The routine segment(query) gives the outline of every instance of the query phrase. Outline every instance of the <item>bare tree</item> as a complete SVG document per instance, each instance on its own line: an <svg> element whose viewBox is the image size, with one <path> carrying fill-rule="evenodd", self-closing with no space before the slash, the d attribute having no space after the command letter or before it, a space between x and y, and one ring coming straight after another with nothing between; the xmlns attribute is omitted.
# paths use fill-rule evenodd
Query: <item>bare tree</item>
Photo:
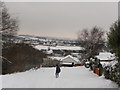
<svg viewBox="0 0 120 90"><path fill-rule="evenodd" d="M6 7L5 3L1 2L0 3L0 33L2 33L3 38L2 39L6 38L6 37L10 39L10 37L16 34L19 28L18 25L18 18L13 18L8 11L7 7Z"/></svg>
<svg viewBox="0 0 120 90"><path fill-rule="evenodd" d="M94 26L91 30L85 29L83 29L82 32L80 30L78 34L78 39L81 43L81 46L84 47L84 51L85 50L83 54L83 58L85 58L90 59L90 58L95 56L96 55L97 55L104 45L104 39L105 41L104 36L104 31L102 29L95 26L95 28Z"/></svg>

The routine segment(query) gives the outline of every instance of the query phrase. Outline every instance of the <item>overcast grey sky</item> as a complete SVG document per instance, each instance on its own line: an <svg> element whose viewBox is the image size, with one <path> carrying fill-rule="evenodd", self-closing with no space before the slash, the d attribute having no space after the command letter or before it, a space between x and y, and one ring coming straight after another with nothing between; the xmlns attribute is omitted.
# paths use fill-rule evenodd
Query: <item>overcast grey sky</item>
<svg viewBox="0 0 120 90"><path fill-rule="evenodd" d="M10 12L13 16L17 16L19 17L20 25L20 29L18 33L21 34L27 34L39 36L45 36L54 37L67 38L76 39L77 37L77 32L85 28L91 28L96 25L102 28L106 31L108 31L110 26L113 22L117 20L118 16L118 3L116 2L93 2L62 2L64 3L60 2L55 3L53 2L22 2L10 2L6 4Z"/></svg>

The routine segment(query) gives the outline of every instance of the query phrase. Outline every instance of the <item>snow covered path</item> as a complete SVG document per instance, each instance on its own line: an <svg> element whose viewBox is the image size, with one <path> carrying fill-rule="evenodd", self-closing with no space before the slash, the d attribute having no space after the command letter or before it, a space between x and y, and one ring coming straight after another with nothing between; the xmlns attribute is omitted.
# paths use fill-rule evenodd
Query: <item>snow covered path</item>
<svg viewBox="0 0 120 90"><path fill-rule="evenodd" d="M32 70L25 72L2 76L2 87L5 88L117 88L117 85L113 82L109 80L104 79L104 77L100 77L91 72L90 70L82 66L78 67L63 67L61 68L62 72L61 71L60 76L59 78L55 78L54 74L55 68L43 68L36 70Z"/></svg>

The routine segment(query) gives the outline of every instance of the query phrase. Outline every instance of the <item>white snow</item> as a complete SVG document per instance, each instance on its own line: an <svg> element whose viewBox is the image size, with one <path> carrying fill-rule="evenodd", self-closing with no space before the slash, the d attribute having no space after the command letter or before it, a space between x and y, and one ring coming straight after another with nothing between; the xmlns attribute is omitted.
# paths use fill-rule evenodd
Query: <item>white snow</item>
<svg viewBox="0 0 120 90"><path fill-rule="evenodd" d="M38 40L40 39L33 37L35 36L31 37L33 36L22 36L18 35L17 37L19 37L23 38L27 40Z"/></svg>
<svg viewBox="0 0 120 90"><path fill-rule="evenodd" d="M100 52L98 56L96 56L98 59L103 60L111 60L115 59L115 55L109 52Z"/></svg>
<svg viewBox="0 0 120 90"><path fill-rule="evenodd" d="M52 54L53 52L51 49L47 51L47 54Z"/></svg>
<svg viewBox="0 0 120 90"><path fill-rule="evenodd" d="M0 75L0 90L2 89L2 75Z"/></svg>
<svg viewBox="0 0 120 90"><path fill-rule="evenodd" d="M44 49L46 50L50 47L50 49L55 50L82 50L83 48L82 47L74 46L55 46L57 47L53 46L47 46L42 45L38 45L34 47L39 50Z"/></svg>
<svg viewBox="0 0 120 90"><path fill-rule="evenodd" d="M80 63L80 61L78 60L79 59L70 55L68 55L61 59L61 61L64 61L62 62L66 61L70 62L68 61L73 62L70 60L73 59L71 60L75 61L75 63ZM68 58L72 58L70 59L67 59ZM66 60L65 60L65 59L66 59Z"/></svg>
<svg viewBox="0 0 120 90"><path fill-rule="evenodd" d="M114 61L111 61L109 65L113 67L114 65L118 63L118 61L116 60L112 60Z"/></svg>
<svg viewBox="0 0 120 90"><path fill-rule="evenodd" d="M101 63L103 67L108 66L114 67L116 63L117 65L118 61L116 60L114 60L110 62L101 62Z"/></svg>
<svg viewBox="0 0 120 90"><path fill-rule="evenodd" d="M43 68L36 70L32 70L25 72L19 73L8 75L3 75L2 78L2 88L117 88L117 85L113 82L104 78L103 76L99 77L99 76L95 74L91 71L83 66L78 66L80 67L62 67L61 70L60 76L59 78L55 78L55 68Z"/></svg>
<svg viewBox="0 0 120 90"><path fill-rule="evenodd" d="M63 62L62 64L72 65L72 63L67 63Z"/></svg>
<svg viewBox="0 0 120 90"><path fill-rule="evenodd" d="M109 62L99 62L101 63L103 67L107 66L111 63Z"/></svg>
<svg viewBox="0 0 120 90"><path fill-rule="evenodd" d="M57 60L60 61L63 57L51 56L49 57L47 57L53 60Z"/></svg>
<svg viewBox="0 0 120 90"><path fill-rule="evenodd" d="M86 64L90 64L90 62L88 61L86 62L84 63Z"/></svg>
<svg viewBox="0 0 120 90"><path fill-rule="evenodd" d="M63 61L65 59L69 57L78 63L80 63L79 59L70 55L68 55L64 57L62 56L63 57L53 56L52 56L47 57L53 60Z"/></svg>

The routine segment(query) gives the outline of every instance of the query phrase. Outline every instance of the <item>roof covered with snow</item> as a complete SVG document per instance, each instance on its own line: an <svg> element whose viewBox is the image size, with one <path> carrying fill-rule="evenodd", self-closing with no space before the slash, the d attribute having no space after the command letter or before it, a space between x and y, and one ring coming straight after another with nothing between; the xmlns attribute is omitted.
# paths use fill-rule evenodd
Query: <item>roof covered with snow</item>
<svg viewBox="0 0 120 90"><path fill-rule="evenodd" d="M114 67L116 63L117 65L118 61L114 60L110 62L102 62L100 63L104 66L102 67L109 66Z"/></svg>
<svg viewBox="0 0 120 90"><path fill-rule="evenodd" d="M77 62L80 62L79 59L70 55L67 55L67 56L61 59L61 61L62 61L67 58L69 57L70 58Z"/></svg>
<svg viewBox="0 0 120 90"><path fill-rule="evenodd" d="M98 59L103 60L111 60L115 59L115 54L113 54L109 52L100 52L98 56L96 56Z"/></svg>
<svg viewBox="0 0 120 90"><path fill-rule="evenodd" d="M53 60L58 60L59 61L64 57L60 57L50 56L52 57L47 57Z"/></svg>
<svg viewBox="0 0 120 90"><path fill-rule="evenodd" d="M57 47L53 46L46 46L42 45L39 45L35 46L35 48L40 50L44 49L47 50L49 48L53 50L82 50L84 48L77 46L55 46Z"/></svg>

